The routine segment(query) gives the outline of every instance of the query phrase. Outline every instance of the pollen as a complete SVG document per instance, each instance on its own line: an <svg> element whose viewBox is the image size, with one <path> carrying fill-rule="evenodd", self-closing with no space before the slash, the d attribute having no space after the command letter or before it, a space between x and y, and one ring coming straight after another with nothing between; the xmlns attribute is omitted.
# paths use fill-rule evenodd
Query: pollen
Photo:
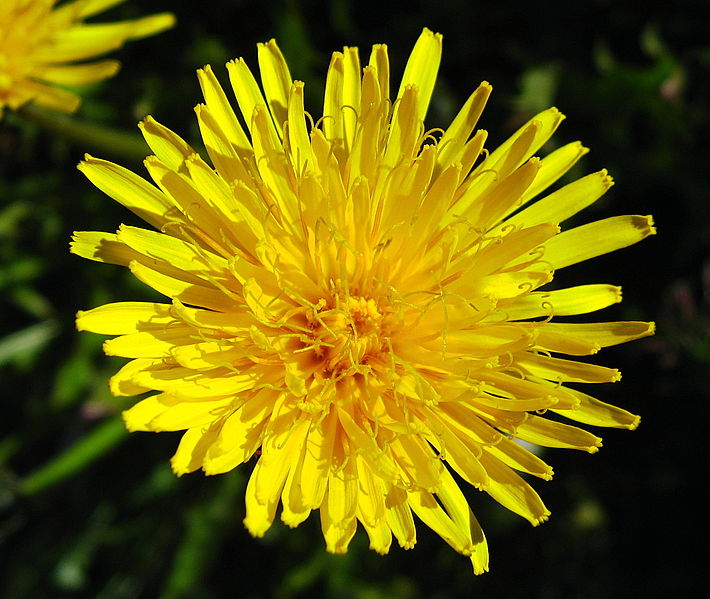
<svg viewBox="0 0 710 599"><path fill-rule="evenodd" d="M321 375L325 377L341 377L372 370L370 364L381 360L388 351L387 341L391 339L396 330L397 322L391 307L385 305L380 307L375 299L361 296L350 296L344 297L336 295L329 300L321 299L315 307L308 312L307 321L310 332L307 346L312 347L314 360L322 365Z"/></svg>

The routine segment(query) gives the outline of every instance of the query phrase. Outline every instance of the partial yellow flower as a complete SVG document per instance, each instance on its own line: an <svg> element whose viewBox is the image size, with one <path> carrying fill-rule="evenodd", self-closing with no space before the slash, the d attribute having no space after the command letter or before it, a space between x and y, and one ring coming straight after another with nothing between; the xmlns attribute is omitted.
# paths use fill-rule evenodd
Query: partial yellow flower
<svg viewBox="0 0 710 599"><path fill-rule="evenodd" d="M122 225L117 233L76 232L71 251L93 260L128 266L137 278L171 299L171 303L119 302L78 313L77 328L116 337L105 342L106 354L132 358L110 381L112 392L123 397L157 390L123 414L130 431L186 431L171 462L174 472L224 473L253 458L254 466L246 491L246 527L257 537L269 530L280 502L282 521L293 528L318 509L328 552L344 553L360 522L376 552L387 553L393 537L406 549L416 544L415 515L473 563L476 574L488 570L488 551L484 535L459 485L464 480L537 526L550 512L520 473L550 480L553 469L518 442L596 452L601 439L558 418L598 426L636 428L639 417L586 395L578 384L618 381L619 370L576 360L606 347L653 334L652 322L571 322L563 317L594 312L621 301L620 287L604 284L542 289L560 269L634 243L655 232L649 216L619 216L560 231L560 224L599 198L613 184L606 171L596 172L543 195L587 150L575 141L541 159L534 157L564 118L554 107L538 115L492 152L484 149L487 132L474 129L492 88L485 81L474 91L447 130L426 131L423 124L441 57L441 36L425 29L414 47L395 98L390 98L387 47L375 44L364 69L356 47L334 53L327 76L323 117L316 122L303 110L304 84L293 79L275 41L258 45L262 90L242 58L226 65L243 121L238 118L209 66L197 72L206 101L195 109L211 165L175 134L149 117L140 126L153 154L144 163L155 185L115 164L88 156L78 167L100 189L155 227L155 231Z"/></svg>
<svg viewBox="0 0 710 599"><path fill-rule="evenodd" d="M118 71L120 64L117 60L93 61L96 57L121 47L127 41L152 35L171 27L175 21L173 14L162 13L131 21L85 25L84 20L126 0L73 0L55 8L58 0L1 0L0 5L0 117L5 107L16 109L29 102L63 112L73 112L80 105L80 96L62 87L88 84L111 77Z"/></svg>

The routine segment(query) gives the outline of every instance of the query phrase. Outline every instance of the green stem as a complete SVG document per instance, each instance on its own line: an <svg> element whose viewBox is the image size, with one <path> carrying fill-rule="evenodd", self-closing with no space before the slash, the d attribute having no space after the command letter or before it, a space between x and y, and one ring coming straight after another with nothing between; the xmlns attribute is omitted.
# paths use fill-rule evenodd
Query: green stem
<svg viewBox="0 0 710 599"><path fill-rule="evenodd" d="M32 105L26 105L17 111L17 115L36 124L51 133L56 134L87 150L100 150L119 158L126 158L137 161L142 161L147 154L145 142L139 134L115 129L76 119L70 116L44 110Z"/></svg>
<svg viewBox="0 0 710 599"><path fill-rule="evenodd" d="M118 418L112 417L94 429L64 452L21 480L18 486L20 493L26 496L36 495L78 472L104 455L128 436L122 421Z"/></svg>

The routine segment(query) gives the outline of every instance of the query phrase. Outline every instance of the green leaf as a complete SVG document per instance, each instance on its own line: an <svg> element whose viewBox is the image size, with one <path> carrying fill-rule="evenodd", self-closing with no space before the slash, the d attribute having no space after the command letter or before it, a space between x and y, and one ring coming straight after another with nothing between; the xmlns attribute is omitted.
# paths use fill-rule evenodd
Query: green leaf
<svg viewBox="0 0 710 599"><path fill-rule="evenodd" d="M57 327L55 321L47 320L12 333L0 339L0 366L8 363L25 360L30 358L44 347L57 333Z"/></svg>
<svg viewBox="0 0 710 599"><path fill-rule="evenodd" d="M37 495L52 486L72 476L103 456L111 450L127 437L127 433L121 419L114 417L104 422L98 426L64 452L19 482L19 491L23 494L29 496Z"/></svg>

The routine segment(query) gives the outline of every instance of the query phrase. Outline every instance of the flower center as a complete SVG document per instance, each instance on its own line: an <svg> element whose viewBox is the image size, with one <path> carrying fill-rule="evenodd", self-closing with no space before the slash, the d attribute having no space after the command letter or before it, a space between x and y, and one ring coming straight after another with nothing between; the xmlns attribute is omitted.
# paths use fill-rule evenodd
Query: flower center
<svg viewBox="0 0 710 599"><path fill-rule="evenodd" d="M324 375L332 376L360 372L370 359L388 349L388 341L395 324L391 308L379 306L375 299L358 296L349 296L329 305L323 298L308 316L308 326L312 332L312 346L315 358L322 363Z"/></svg>

